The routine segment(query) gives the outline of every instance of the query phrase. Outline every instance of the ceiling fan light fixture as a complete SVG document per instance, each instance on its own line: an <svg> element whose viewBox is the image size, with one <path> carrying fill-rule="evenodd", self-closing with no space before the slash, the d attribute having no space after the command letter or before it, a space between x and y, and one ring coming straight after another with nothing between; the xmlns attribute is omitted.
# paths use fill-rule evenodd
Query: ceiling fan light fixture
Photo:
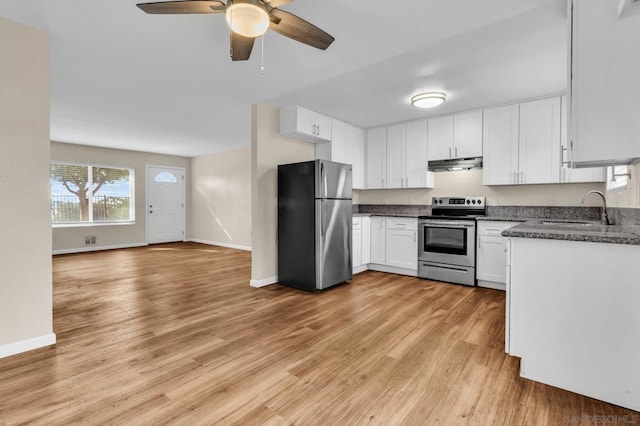
<svg viewBox="0 0 640 426"><path fill-rule="evenodd" d="M269 27L269 17L265 9L253 3L250 2L246 3L235 3L228 6L226 10L226 20L231 30L235 33L245 37L255 38L263 35Z"/></svg>
<svg viewBox="0 0 640 426"><path fill-rule="evenodd" d="M427 92L416 95L411 98L411 103L414 107L421 108L432 108L438 106L442 104L446 101L446 94L441 92Z"/></svg>

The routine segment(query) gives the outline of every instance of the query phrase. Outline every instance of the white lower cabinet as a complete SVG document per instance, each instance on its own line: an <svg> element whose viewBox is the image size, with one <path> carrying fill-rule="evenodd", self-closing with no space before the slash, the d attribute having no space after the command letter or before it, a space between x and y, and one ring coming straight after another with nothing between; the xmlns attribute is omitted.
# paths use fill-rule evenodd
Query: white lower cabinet
<svg viewBox="0 0 640 426"><path fill-rule="evenodd" d="M477 262L476 277L478 281L478 286L502 290L505 290L507 278L507 248L508 238L501 236L502 231L516 225L516 222L479 221L477 231Z"/></svg>
<svg viewBox="0 0 640 426"><path fill-rule="evenodd" d="M385 230L386 222L384 217L371 217L370 252L371 263L378 264L385 264L386 256Z"/></svg>
<svg viewBox="0 0 640 426"><path fill-rule="evenodd" d="M366 270L370 261L370 247L371 217L353 217L352 238L352 265L353 273L355 274Z"/></svg>
<svg viewBox="0 0 640 426"><path fill-rule="evenodd" d="M362 260L362 265L366 265L371 263L371 217L361 217L362 223L361 228L362 240L361 238L362 246L361 252Z"/></svg>
<svg viewBox="0 0 640 426"><path fill-rule="evenodd" d="M354 217L352 220L352 267L355 271L357 267L362 265L362 217Z"/></svg>
<svg viewBox="0 0 640 426"><path fill-rule="evenodd" d="M358 273L369 269L386 272L417 276L417 218L411 218L375 216L371 217L353 217L353 241L352 246L353 272Z"/></svg>
<svg viewBox="0 0 640 426"><path fill-rule="evenodd" d="M417 219L409 218L387 218L386 231L386 260L385 265L405 269L417 270Z"/></svg>

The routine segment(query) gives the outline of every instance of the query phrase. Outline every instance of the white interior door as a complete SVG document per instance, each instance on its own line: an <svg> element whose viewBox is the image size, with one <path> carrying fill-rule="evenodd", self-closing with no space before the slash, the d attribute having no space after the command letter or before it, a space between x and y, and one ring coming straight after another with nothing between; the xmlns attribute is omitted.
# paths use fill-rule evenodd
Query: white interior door
<svg viewBox="0 0 640 426"><path fill-rule="evenodd" d="M147 166L146 186L147 194L147 218L148 240L149 244L184 241L184 195L185 187L184 180L185 170L181 168Z"/></svg>

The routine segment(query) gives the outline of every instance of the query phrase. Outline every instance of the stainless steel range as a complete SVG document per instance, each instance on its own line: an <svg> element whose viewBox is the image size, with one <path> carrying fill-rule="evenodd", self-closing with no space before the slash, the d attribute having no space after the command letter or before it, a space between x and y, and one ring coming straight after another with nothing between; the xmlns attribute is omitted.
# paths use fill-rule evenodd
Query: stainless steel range
<svg viewBox="0 0 640 426"><path fill-rule="evenodd" d="M419 216L418 251L418 277L473 286L476 285L475 271L476 259L475 245L476 237L476 217L486 215L486 202L484 197L433 197L432 202L432 216Z"/></svg>

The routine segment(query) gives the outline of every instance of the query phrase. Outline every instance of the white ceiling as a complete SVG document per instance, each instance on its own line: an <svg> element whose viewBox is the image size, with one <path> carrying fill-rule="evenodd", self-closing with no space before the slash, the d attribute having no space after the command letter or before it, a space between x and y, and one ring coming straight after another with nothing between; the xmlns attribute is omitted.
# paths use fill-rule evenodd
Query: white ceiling
<svg viewBox="0 0 640 426"><path fill-rule="evenodd" d="M250 104L262 101L277 106L297 103L364 127L369 127L429 116L423 111L407 106L409 96L422 89L441 89L450 94L447 104L427 114L434 115L543 95L566 90L566 14L564 0L405 0L396 2L376 0L300 0L283 7L329 32L337 39L327 51L320 51L270 32L265 36L264 76L260 72L261 57L259 40L249 61L232 63L228 56L228 30L222 15L146 15L135 7L136 0L1 0L0 15L46 30L52 39L52 95L51 138L58 141L189 156L194 156L250 145Z"/></svg>

